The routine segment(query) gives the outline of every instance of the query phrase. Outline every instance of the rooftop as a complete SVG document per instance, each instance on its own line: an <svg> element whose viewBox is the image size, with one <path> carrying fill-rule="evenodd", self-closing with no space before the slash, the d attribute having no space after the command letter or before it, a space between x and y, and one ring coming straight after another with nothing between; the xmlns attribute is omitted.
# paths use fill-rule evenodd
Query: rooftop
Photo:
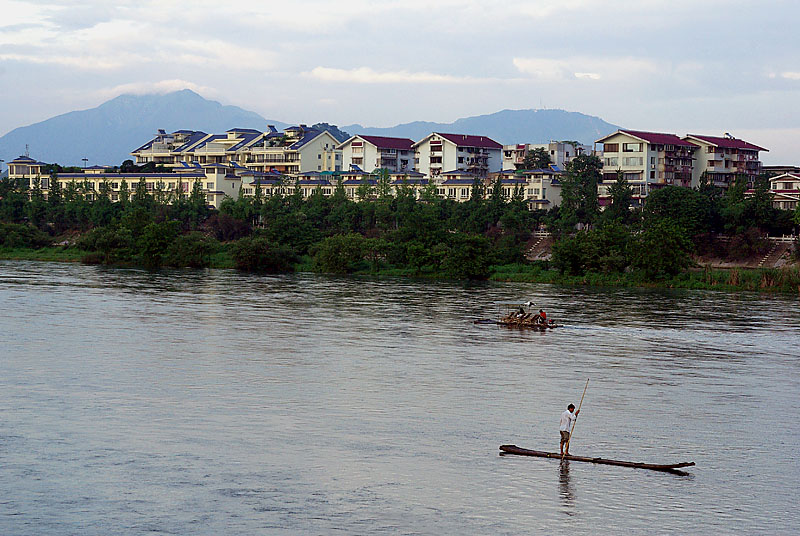
<svg viewBox="0 0 800 536"><path fill-rule="evenodd" d="M485 148L502 149L502 145L494 140L486 136L440 133L437 132L436 134L452 142L459 146L478 147Z"/></svg>
<svg viewBox="0 0 800 536"><path fill-rule="evenodd" d="M358 137L380 149L389 149L404 150L411 151L414 144L413 140L406 138L358 135L353 138Z"/></svg>
<svg viewBox="0 0 800 536"><path fill-rule="evenodd" d="M597 140L598 143L604 143L604 140L618 134L625 134L651 144L672 145L696 148L696 145L673 134L669 133L662 133L621 129L615 132Z"/></svg>
<svg viewBox="0 0 800 536"><path fill-rule="evenodd" d="M731 137L719 137L689 134L685 137L691 138L722 148L730 148L751 150L758 151L768 151L768 149L763 148L742 140Z"/></svg>

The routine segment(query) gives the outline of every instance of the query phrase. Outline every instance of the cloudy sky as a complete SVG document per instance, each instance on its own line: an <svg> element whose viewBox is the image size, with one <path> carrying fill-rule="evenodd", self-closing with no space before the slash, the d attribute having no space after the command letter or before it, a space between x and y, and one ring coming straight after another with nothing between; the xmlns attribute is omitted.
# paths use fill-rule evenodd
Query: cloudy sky
<svg viewBox="0 0 800 536"><path fill-rule="evenodd" d="M0 0L0 133L75 109L91 108L119 94L191 88L206 97L255 111L267 118L296 123L321 121L382 127L415 120L444 121L511 108L560 108L599 116L611 122L638 129L717 134L728 132L771 149L764 162L800 164L795 146L800 137L800 36L796 28L800 7L796 0L522 0L385 0L207 2L64 0L41 1Z"/></svg>

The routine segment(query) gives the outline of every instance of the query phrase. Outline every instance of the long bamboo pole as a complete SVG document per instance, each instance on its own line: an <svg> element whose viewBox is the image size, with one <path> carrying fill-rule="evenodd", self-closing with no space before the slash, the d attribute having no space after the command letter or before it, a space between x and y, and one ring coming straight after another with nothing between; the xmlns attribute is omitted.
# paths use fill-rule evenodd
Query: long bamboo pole
<svg viewBox="0 0 800 536"><path fill-rule="evenodd" d="M578 411L576 412L575 421L572 426L568 439L565 446L564 452L568 452L569 448L570 442L573 436L575 427L577 423L577 419L582 406L582 404L586 391L588 387L589 380L588 378L579 404ZM562 453L561 460L563 461L564 457L564 453Z"/></svg>

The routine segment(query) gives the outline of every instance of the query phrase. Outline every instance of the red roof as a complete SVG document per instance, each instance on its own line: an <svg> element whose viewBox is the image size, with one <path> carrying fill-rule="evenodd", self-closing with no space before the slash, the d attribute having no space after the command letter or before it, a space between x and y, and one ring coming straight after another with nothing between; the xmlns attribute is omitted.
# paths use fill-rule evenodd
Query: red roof
<svg viewBox="0 0 800 536"><path fill-rule="evenodd" d="M489 148L502 149L502 145L488 137L483 136L455 134L435 133L459 146Z"/></svg>
<svg viewBox="0 0 800 536"><path fill-rule="evenodd" d="M379 148L403 150L410 151L414 143L412 139L390 137L358 135L358 137L374 145Z"/></svg>
<svg viewBox="0 0 800 536"><path fill-rule="evenodd" d="M628 130L620 130L619 132L644 140L651 144L672 145L691 147L697 147L696 145L688 141L682 139L676 135L668 133L659 133L642 131Z"/></svg>
<svg viewBox="0 0 800 536"><path fill-rule="evenodd" d="M763 148L740 139L724 137L705 136L703 135L688 134L687 137L695 138L715 146L723 148L744 149L758 151L768 151L768 149Z"/></svg>

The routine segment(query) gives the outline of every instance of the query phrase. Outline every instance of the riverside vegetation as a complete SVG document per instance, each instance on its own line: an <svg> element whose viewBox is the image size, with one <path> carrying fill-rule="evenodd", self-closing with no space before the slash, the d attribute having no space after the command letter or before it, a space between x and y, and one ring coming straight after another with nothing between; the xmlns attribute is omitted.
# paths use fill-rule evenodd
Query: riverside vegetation
<svg viewBox="0 0 800 536"><path fill-rule="evenodd" d="M348 199L340 182L330 197L318 190L305 199L297 187L292 194L265 197L258 187L252 197L225 198L218 211L207 206L199 181L188 195L147 190L144 181L129 185L121 181L120 202L111 202L109 184L101 185L99 192L91 192L78 182L59 189L56 179L46 199L36 178L28 190L8 179L0 181L0 257L138 266L154 269L162 267L220 267L272 273L306 270L334 273L365 273L458 279L483 279L605 285L653 285L691 288L762 289L798 292L800 275L796 267L773 270L699 270L693 267L693 255L711 254L734 259L763 254L770 247L763 234L790 234L800 222L800 213L773 209L766 176L758 179L753 196L745 197L746 181L741 177L724 193L703 180L697 189L668 186L650 194L642 210L629 210L633 192L622 176L610 187L611 205L601 212L596 191L602 165L596 156L580 156L571 161L562 180L562 205L550 210L529 210L519 189L506 197L499 181L489 187L488 196L482 181L475 181L469 201L462 203L440 198L431 184L417 198L412 188L402 184L393 191L385 174L377 173L377 186L366 182L358 188L359 202ZM551 262L526 262L525 249L535 228L547 227L554 236ZM716 238L723 234L731 237L725 243Z"/></svg>

